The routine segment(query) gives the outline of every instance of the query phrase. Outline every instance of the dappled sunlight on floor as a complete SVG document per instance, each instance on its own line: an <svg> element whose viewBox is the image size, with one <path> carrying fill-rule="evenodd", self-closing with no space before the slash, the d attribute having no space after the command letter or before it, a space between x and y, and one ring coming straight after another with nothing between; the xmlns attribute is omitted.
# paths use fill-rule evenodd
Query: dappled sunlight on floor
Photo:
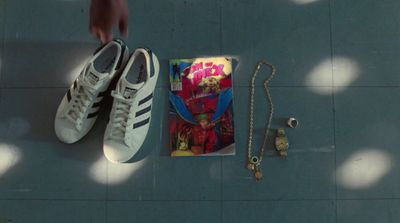
<svg viewBox="0 0 400 223"><path fill-rule="evenodd" d="M313 3L318 1L320 0L292 0L290 1L296 4L303 5Z"/></svg>
<svg viewBox="0 0 400 223"><path fill-rule="evenodd" d="M340 92L344 90L352 83L358 78L360 71L359 65L352 59L344 57L334 57L332 61L330 59L326 59L319 63L306 77L305 81L307 86L314 92L318 94L325 95L329 95L332 93L332 88L320 88L323 87L334 87L333 92ZM333 65L331 64L333 60Z"/></svg>
<svg viewBox="0 0 400 223"><path fill-rule="evenodd" d="M2 143L0 145L0 178L8 171L19 162L21 158L21 154L18 148L14 146Z"/></svg>
<svg viewBox="0 0 400 223"><path fill-rule="evenodd" d="M89 170L89 174L92 179L98 183L102 184L106 184L113 185L122 183L130 179L133 174L142 168L143 165L147 162L146 158L141 160L134 163L127 163L117 164L109 162L106 158L103 157L98 160L91 166ZM108 170L105 167L105 165L108 165ZM107 170L107 174L103 171Z"/></svg>
<svg viewBox="0 0 400 223"><path fill-rule="evenodd" d="M67 75L65 75L66 79L66 82L72 84L77 77L78 77L82 70L84 68L91 57L91 55L82 55L81 58L80 63L76 66L71 68L70 72L67 73Z"/></svg>
<svg viewBox="0 0 400 223"><path fill-rule="evenodd" d="M366 148L355 153L351 156L340 166L338 168L336 172L337 179L337 183L343 187L349 189L361 189L368 188L379 182L379 180L389 173L391 169L392 165L392 160L389 154L382 150L376 149Z"/></svg>
<svg viewBox="0 0 400 223"><path fill-rule="evenodd" d="M349 58L343 57L336 57L334 58L333 67L333 78L334 92L342 92L359 77L360 73L360 68L357 62Z"/></svg>

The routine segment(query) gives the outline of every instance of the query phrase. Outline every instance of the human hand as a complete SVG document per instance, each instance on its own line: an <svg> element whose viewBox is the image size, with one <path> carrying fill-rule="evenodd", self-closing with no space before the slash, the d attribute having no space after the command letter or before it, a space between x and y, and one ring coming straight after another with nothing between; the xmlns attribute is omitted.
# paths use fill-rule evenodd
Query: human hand
<svg viewBox="0 0 400 223"><path fill-rule="evenodd" d="M90 8L90 31L94 36L98 38L104 43L113 40L113 27L118 24L120 33L121 35L126 37L128 34L128 15L129 13L127 0L92 0Z"/></svg>

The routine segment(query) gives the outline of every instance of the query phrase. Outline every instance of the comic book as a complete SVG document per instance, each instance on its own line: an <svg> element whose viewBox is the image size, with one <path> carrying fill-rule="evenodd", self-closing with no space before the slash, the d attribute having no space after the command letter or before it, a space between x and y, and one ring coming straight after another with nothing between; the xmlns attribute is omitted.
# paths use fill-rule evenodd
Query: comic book
<svg viewBox="0 0 400 223"><path fill-rule="evenodd" d="M234 132L233 105L232 76L232 62L231 58L221 57L215 57L211 58L179 59L170 60L169 67L169 78L171 86L169 93L169 100L170 104L169 115L169 123L170 145L171 156L208 156L231 155L235 155Z"/></svg>

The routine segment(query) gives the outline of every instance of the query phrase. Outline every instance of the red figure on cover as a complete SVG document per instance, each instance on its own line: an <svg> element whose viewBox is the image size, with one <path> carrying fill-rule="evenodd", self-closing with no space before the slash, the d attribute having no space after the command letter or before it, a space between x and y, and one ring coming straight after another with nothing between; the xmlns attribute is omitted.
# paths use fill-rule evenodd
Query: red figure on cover
<svg viewBox="0 0 400 223"><path fill-rule="evenodd" d="M200 125L194 126L193 129L193 144L196 146L201 146L203 150L203 153L210 153L214 152L217 145L218 139L218 138L217 134L214 128L215 125L209 122L208 120L209 118L207 114L200 114L198 117Z"/></svg>

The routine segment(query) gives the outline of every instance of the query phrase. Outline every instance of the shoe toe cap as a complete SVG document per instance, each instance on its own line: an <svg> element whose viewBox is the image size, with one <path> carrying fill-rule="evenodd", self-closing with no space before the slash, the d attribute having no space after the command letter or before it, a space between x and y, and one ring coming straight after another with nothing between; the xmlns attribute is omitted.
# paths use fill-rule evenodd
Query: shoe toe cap
<svg viewBox="0 0 400 223"><path fill-rule="evenodd" d="M60 140L65 143L71 144L76 142L81 138L80 133L73 125L65 120L61 119L56 119L55 124L55 132L56 134L59 139Z"/></svg>
<svg viewBox="0 0 400 223"><path fill-rule="evenodd" d="M110 140L106 140L108 141L104 141L103 146L104 154L108 160L112 161L110 162L121 163L126 162L132 158L136 153L135 149L130 148L124 144Z"/></svg>

